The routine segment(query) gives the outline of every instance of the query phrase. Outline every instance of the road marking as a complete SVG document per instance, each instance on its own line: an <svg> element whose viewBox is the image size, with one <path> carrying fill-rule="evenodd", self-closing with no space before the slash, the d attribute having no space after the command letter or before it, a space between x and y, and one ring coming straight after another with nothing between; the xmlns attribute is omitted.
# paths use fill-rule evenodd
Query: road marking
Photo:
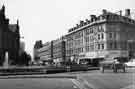
<svg viewBox="0 0 135 89"><path fill-rule="evenodd" d="M87 89L91 88L89 89L99 89L97 88L93 85L91 84L81 76L78 76L77 79L81 84L82 82L84 86L85 85L90 88Z"/></svg>
<svg viewBox="0 0 135 89"><path fill-rule="evenodd" d="M80 89L85 89L82 84L79 83L81 82L79 82L74 79L69 79Z"/></svg>
<svg viewBox="0 0 135 89"><path fill-rule="evenodd" d="M76 84L75 86L74 84L73 88L77 88Z"/></svg>
<svg viewBox="0 0 135 89"><path fill-rule="evenodd" d="M89 84L86 80L80 81L76 79L70 79L75 85L81 89L96 89L96 88Z"/></svg>

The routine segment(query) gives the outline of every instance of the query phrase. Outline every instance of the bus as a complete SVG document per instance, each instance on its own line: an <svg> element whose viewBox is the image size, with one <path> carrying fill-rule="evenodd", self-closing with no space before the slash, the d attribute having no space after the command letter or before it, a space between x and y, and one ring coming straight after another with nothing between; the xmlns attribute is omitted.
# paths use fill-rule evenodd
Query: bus
<svg viewBox="0 0 135 89"><path fill-rule="evenodd" d="M103 58L80 58L79 60L78 58L77 64L83 64L93 66L97 67L95 66L99 66L99 62L105 59Z"/></svg>

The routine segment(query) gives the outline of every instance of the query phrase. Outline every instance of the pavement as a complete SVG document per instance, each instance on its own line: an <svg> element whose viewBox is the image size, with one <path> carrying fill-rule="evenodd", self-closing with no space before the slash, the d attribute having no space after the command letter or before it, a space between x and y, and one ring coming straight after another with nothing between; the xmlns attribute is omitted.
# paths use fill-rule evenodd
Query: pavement
<svg viewBox="0 0 135 89"><path fill-rule="evenodd" d="M0 76L0 79L18 79L31 78L60 78L58 79L63 78L67 78L76 79L78 77L74 75L15 75L17 76L13 75L9 75L11 76Z"/></svg>

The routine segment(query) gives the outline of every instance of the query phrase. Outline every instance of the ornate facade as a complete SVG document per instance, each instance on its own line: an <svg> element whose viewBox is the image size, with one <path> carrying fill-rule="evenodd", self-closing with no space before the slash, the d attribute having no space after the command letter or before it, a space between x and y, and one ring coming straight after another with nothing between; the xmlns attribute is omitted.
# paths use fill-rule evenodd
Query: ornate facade
<svg viewBox="0 0 135 89"><path fill-rule="evenodd" d="M77 59L82 57L93 58L107 58L112 59L116 57L129 57L130 53L130 51L133 55L135 52L135 46L132 45L135 45L135 35L134 37L135 31L135 20L131 19L130 16L130 10L128 9L127 8L125 16L122 16L121 13L119 14L109 12L105 10L102 11L104 12L100 15L99 16L91 15L90 20L86 19L86 21L80 21L80 24L78 24L74 27L70 29L69 30L68 34L65 36L66 40L66 57L72 59L70 58Z"/></svg>

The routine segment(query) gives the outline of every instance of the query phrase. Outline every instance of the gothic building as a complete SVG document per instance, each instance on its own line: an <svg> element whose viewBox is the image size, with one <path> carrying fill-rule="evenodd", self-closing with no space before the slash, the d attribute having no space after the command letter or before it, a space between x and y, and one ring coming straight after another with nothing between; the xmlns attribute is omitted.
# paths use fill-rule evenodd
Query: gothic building
<svg viewBox="0 0 135 89"><path fill-rule="evenodd" d="M2 66L4 62L5 58L5 53L8 52L9 63L10 65L14 65L17 64L19 53L20 38L19 27L19 21L17 21L17 24L9 24L9 20L10 19L6 18L5 13L5 7L4 4L0 10L0 65Z"/></svg>

